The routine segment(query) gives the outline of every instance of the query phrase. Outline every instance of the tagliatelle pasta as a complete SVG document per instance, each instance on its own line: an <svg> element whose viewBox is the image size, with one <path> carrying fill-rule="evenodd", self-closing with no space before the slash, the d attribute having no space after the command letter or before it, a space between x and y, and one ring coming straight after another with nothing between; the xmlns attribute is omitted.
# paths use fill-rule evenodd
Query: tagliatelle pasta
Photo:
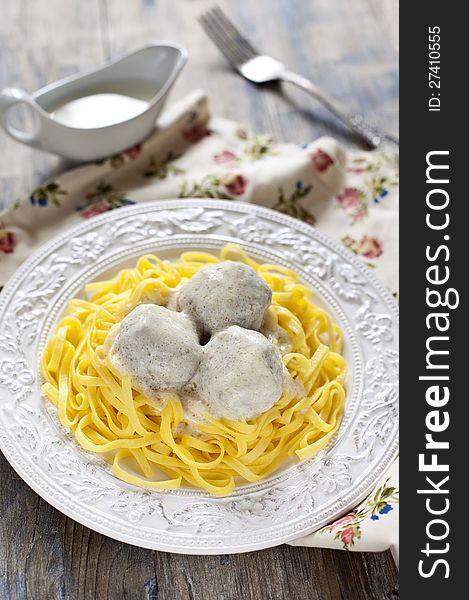
<svg viewBox="0 0 469 600"><path fill-rule="evenodd" d="M111 462L114 475L131 484L150 488L173 489L187 484L219 496L228 494L240 483L260 481L278 469L289 455L304 459L311 457L327 444L339 427L344 408L346 364L340 353L342 348L341 332L328 313L313 303L311 290L300 283L295 272L285 267L256 263L237 246L229 244L217 256L197 251L183 253L178 261L172 262L151 255L141 256L135 268L123 269L111 280L91 283L86 288L89 300L75 298L69 303L68 314L61 320L47 344L41 359L41 369L44 380L43 393L57 408L61 423L72 430L78 443L85 449L102 454ZM181 399L176 393L166 392L160 407L132 387L130 377L117 371L106 352L106 339L110 331L133 307L143 302L166 303L174 289L207 265L225 260L241 261L250 265L267 283L273 291L272 306L268 309L269 320L288 334L289 349L281 358L293 381L293 385L287 385L278 403L255 419L234 421L217 420L206 414L204 420L190 423L190 429L181 427L187 420Z"/></svg>

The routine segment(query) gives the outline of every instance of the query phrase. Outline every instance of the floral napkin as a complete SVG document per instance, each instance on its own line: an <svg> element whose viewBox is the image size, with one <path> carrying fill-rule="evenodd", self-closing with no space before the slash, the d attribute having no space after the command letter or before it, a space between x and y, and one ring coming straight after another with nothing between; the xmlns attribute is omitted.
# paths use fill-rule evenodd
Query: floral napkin
<svg viewBox="0 0 469 600"><path fill-rule="evenodd" d="M165 112L159 121L157 131L143 143L102 161L76 168L42 184L30 196L17 202L0 216L0 287L4 284L22 262L41 245L62 231L84 219L128 205L159 199L194 197L242 200L270 207L314 225L361 257L395 295L398 291L398 173L397 155L381 151L365 152L345 152L334 139L324 137L307 144L276 143L267 135L253 133L236 123L210 115L207 98L202 91L195 91ZM397 532L397 463L367 500L353 511L322 530L291 543L305 545L362 550L383 550L395 545Z"/></svg>
<svg viewBox="0 0 469 600"><path fill-rule="evenodd" d="M354 509L344 516L313 533L306 536L292 541L290 545L362 551L378 552L390 549L397 565L399 560L399 491L398 487L399 471L399 463L398 458L382 478L369 496Z"/></svg>

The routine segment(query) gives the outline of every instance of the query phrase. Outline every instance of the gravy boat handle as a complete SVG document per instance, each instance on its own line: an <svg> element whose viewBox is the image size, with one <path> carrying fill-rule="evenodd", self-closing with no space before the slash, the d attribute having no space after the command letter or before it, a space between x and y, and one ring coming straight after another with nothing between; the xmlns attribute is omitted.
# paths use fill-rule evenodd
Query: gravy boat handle
<svg viewBox="0 0 469 600"><path fill-rule="evenodd" d="M8 114L11 108L16 105L23 104L29 106L33 113L37 113L38 109L36 104L32 97L26 92L17 88L6 88L0 92L0 125L10 137L18 141L31 146L39 147L39 126L36 127L36 131L32 133L21 130L11 125L8 120Z"/></svg>

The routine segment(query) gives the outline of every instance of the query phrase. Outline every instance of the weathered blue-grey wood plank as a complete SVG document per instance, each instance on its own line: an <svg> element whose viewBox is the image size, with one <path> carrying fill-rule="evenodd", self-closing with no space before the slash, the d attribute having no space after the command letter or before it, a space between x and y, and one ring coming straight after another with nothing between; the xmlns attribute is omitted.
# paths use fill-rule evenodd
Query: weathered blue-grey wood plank
<svg viewBox="0 0 469 600"><path fill-rule="evenodd" d="M397 133L398 84L398 55L383 31L384 25L374 16L380 3L372 0L258 0L254 2L234 2L230 0L220 0L220 4L261 50L282 59L289 67L311 78L352 110L364 113L392 132ZM173 96L181 95L197 86L205 88L211 97L213 111L244 122L257 130L270 132L278 138L294 141L312 139L320 135L333 133L346 143L352 141L348 133L329 113L301 91L285 85L280 93L268 88L259 89L233 74L218 51L208 40L193 18L212 4L211 0L174 1L159 0L154 2L109 3L107 25L110 38L110 51L113 55L155 38L169 38L184 44L189 50L189 63L183 77L176 84ZM396 22L388 24L388 29L397 27ZM370 3L377 8L370 11Z"/></svg>
<svg viewBox="0 0 469 600"><path fill-rule="evenodd" d="M50 82L88 68L104 60L103 45L99 16L99 0L73 1L51 0L22 0L17 2L2 2L0 8L0 89L8 86L19 87L32 92ZM33 150L12 140L0 130L0 210L29 190L38 182L48 177L51 169L61 168L59 160L44 153Z"/></svg>

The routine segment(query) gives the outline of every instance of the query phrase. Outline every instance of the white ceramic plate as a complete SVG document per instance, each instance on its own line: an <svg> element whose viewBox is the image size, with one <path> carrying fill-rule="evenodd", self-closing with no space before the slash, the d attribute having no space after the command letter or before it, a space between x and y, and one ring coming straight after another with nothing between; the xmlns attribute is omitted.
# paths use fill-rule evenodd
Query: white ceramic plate
<svg viewBox="0 0 469 600"><path fill-rule="evenodd" d="M396 303L367 267L348 251L308 225L274 211L248 204L195 199L160 201L114 211L75 227L46 245L17 272L0 295L0 448L19 475L44 499L71 518L112 538L151 549L197 554L242 552L273 546L311 532L354 506L365 496L396 455L398 448L398 335ZM239 242L253 258L292 267L315 292L316 300L333 314L345 334L345 354L349 367L345 415L337 436L318 456L302 463L292 462L263 482L243 486L221 500L191 489L160 492L133 487L113 477L107 464L99 456L84 452L58 422L55 408L40 396L39 357L46 340L70 299L89 281L115 271L144 253L152 252L167 258L177 257L183 249L217 250L228 242Z"/></svg>

